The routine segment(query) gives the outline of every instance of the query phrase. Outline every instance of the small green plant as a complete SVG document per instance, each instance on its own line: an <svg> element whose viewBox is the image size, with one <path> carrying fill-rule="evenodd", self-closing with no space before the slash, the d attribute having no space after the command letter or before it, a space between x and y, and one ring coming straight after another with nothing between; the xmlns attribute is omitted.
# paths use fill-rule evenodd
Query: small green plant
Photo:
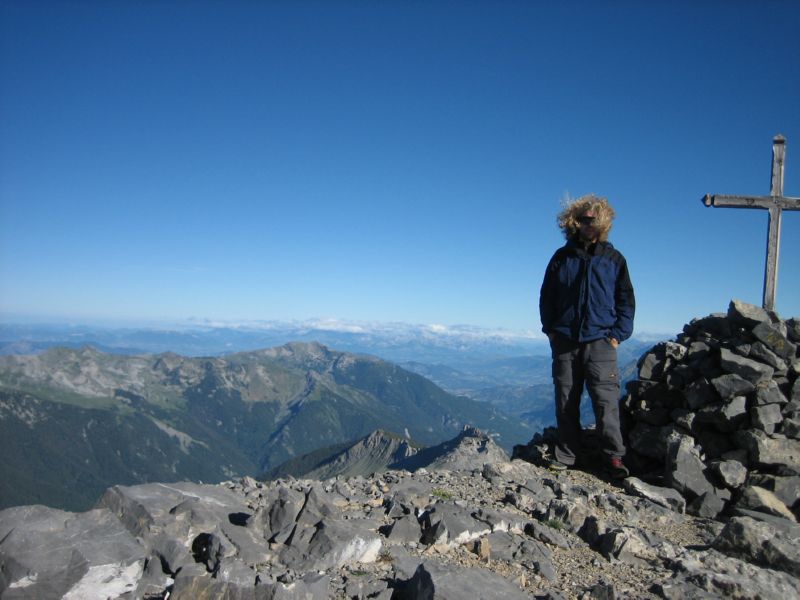
<svg viewBox="0 0 800 600"><path fill-rule="evenodd" d="M387 563L393 561L393 557L392 555L388 550L384 549L380 553L377 560L379 562Z"/></svg>
<svg viewBox="0 0 800 600"><path fill-rule="evenodd" d="M368 573L367 571L359 570L354 570L356 571L351 571L350 574L355 577L363 577L369 574Z"/></svg>
<svg viewBox="0 0 800 600"><path fill-rule="evenodd" d="M563 522L557 519L549 519L545 524L550 527L556 530L562 530L564 525Z"/></svg>
<svg viewBox="0 0 800 600"><path fill-rule="evenodd" d="M435 497L445 500L449 500L453 498L453 494L441 488L434 488L431 493Z"/></svg>

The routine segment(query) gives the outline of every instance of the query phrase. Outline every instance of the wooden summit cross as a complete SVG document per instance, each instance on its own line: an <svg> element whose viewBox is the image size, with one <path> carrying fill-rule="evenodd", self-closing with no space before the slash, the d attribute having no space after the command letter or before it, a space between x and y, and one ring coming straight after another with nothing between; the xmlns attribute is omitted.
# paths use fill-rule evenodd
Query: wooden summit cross
<svg viewBox="0 0 800 600"><path fill-rule="evenodd" d="M782 210L800 210L800 198L783 197L785 147L786 139L781 135L776 135L773 140L773 151L770 196L705 195L702 199L705 206L767 209L769 213L769 219L767 243L767 254L765 270L763 298L763 308L774 311L776 294Z"/></svg>

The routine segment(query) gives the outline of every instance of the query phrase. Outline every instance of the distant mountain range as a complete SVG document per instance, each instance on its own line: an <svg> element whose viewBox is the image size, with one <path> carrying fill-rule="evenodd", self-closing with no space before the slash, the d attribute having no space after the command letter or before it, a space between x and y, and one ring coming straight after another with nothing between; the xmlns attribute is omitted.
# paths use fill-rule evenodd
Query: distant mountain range
<svg viewBox="0 0 800 600"><path fill-rule="evenodd" d="M167 327L111 327L88 325L0 323L0 354L28 354L42 351L52 346L75 347L90 345L104 351L129 354L172 352L187 356L213 356L277 346L293 341L316 342L348 352L372 354L394 362L413 361L459 365L476 360L494 359L548 353L548 344L540 332L522 332L466 326L417 325L401 323L359 323L331 320L311 320L300 322L266 321L235 324L199 322Z"/></svg>
<svg viewBox="0 0 800 600"><path fill-rule="evenodd" d="M298 456L358 439L379 428L404 435L409 445L430 446L453 437L468 423L489 432L504 447L529 440L534 432L518 419L508 417L489 404L450 394L418 374L374 357L331 350L319 343L292 343L277 348L201 358L169 353L135 356L105 353L91 347L50 349L35 355L0 357L0 507L38 503L75 510L88 508L109 485L173 480L218 481L238 475L258 475Z"/></svg>

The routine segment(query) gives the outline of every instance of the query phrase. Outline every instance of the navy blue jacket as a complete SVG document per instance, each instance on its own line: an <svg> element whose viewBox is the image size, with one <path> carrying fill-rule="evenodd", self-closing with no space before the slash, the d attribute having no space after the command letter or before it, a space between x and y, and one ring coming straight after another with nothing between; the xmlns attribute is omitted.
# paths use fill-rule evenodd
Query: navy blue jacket
<svg viewBox="0 0 800 600"><path fill-rule="evenodd" d="M632 335L635 309L635 298L625 258L608 242L598 242L588 252L574 240L569 240L563 247L557 250L549 262L540 292L540 312L543 333L558 333L579 342L586 342L611 336L621 342Z"/></svg>

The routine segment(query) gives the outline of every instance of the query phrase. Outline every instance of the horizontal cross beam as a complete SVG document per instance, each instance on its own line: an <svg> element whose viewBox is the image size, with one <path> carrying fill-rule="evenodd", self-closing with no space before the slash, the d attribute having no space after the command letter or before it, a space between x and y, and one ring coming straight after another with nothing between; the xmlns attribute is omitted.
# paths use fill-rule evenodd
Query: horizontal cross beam
<svg viewBox="0 0 800 600"><path fill-rule="evenodd" d="M800 210L800 198L788 197L758 196L717 195L706 194L702 200L705 206L710 207L729 207L748 208L769 209L773 207L778 207L784 210Z"/></svg>

